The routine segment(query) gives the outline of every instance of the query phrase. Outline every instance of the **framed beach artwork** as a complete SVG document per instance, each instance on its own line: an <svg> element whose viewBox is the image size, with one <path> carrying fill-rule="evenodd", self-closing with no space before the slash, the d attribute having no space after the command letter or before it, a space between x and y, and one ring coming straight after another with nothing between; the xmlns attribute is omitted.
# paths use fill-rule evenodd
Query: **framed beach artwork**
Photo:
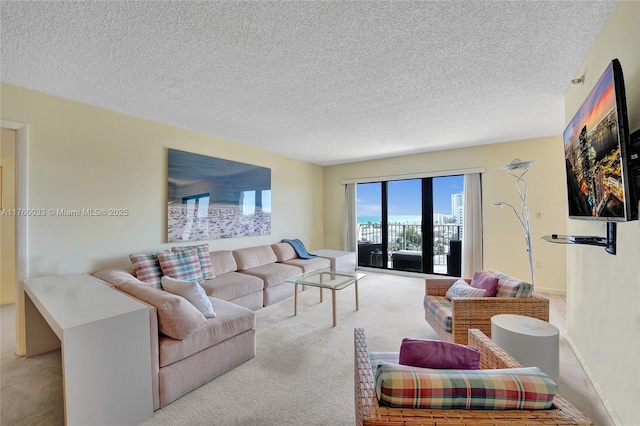
<svg viewBox="0 0 640 426"><path fill-rule="evenodd" d="M218 239L265 235L271 234L271 170L267 168L168 148L168 215L167 238L169 242Z"/></svg>

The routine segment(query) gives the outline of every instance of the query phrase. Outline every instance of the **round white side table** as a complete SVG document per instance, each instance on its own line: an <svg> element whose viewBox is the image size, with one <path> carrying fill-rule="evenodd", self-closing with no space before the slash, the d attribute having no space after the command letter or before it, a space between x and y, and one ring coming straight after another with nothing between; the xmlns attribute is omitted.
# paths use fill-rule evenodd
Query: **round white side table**
<svg viewBox="0 0 640 426"><path fill-rule="evenodd" d="M534 318L526 316L509 314L502 314L491 317L491 340L502 348L524 366L536 366L556 381L559 374L559 330L550 323Z"/></svg>

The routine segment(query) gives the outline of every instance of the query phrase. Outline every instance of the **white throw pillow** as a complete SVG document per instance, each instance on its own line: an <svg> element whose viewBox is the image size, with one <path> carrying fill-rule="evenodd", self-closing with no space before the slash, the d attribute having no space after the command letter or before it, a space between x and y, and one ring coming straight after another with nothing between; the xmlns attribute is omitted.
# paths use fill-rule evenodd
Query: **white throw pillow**
<svg viewBox="0 0 640 426"><path fill-rule="evenodd" d="M161 281L164 290L180 296L184 298L197 308L206 318L215 318L216 314L209 299L206 294L205 290L196 281L186 281L180 280L166 276L162 276Z"/></svg>
<svg viewBox="0 0 640 426"><path fill-rule="evenodd" d="M472 287L464 280L460 279L451 286L446 293L445 298L451 300L452 297L483 297L486 291L485 289L480 289Z"/></svg>

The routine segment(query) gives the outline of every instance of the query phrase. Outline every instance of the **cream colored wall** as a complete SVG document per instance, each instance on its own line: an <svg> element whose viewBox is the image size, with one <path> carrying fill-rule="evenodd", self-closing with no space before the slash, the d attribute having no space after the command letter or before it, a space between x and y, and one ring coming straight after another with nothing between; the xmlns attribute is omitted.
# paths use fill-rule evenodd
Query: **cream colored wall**
<svg viewBox="0 0 640 426"><path fill-rule="evenodd" d="M324 179L325 199L325 247L342 250L343 244L344 179L399 175L470 168L485 168L482 178L484 235L484 265L526 279L530 276L524 238L524 230L511 210L491 207L491 202L501 200L518 207L520 202L515 187L515 179L498 167L511 162L515 157L524 160L534 160L538 162L527 175L529 190L527 201L531 212L531 225L534 259L534 264L542 262L542 268L535 268L536 289L540 291L565 294L565 247L542 242L540 236L554 233L563 234L565 230L566 208L564 189L565 184L562 137L554 137L479 146L470 148L449 150L326 167Z"/></svg>
<svg viewBox="0 0 640 426"><path fill-rule="evenodd" d="M130 210L127 217L62 217L58 216L32 217L28 220L29 247L28 260L28 277L73 272L91 272L104 268L128 263L128 253L170 248L173 244L166 243L167 149L172 148L272 168L272 235L208 241L212 250L229 249L273 243L285 238L300 238L311 249L322 248L323 230L322 167L212 137L35 92L9 85L2 84L2 119L25 123L29 126L28 172L28 207L32 209L56 209L121 208Z"/></svg>
<svg viewBox="0 0 640 426"><path fill-rule="evenodd" d="M2 213L0 219L0 304L4 304L13 303L15 299L16 269L16 216ZM2 128L0 140L0 165L2 168L2 174L1 178L2 186L2 199L1 206L5 213L10 212L15 209L16 189L15 170L16 148L16 138L15 131Z"/></svg>
<svg viewBox="0 0 640 426"><path fill-rule="evenodd" d="M579 352L593 378L621 425L640 425L640 307L640 220L617 224L617 255L613 256L606 253L604 249L586 246L571 246L567 252L567 317L569 337ZM585 85L570 86L565 95L565 110L567 123L571 120L589 92L610 61L616 57L620 60L624 75L629 122L631 131L640 129L640 2L623 2L618 4L576 75L586 75ZM574 220L568 220L567 229L571 235L605 235L605 223Z"/></svg>

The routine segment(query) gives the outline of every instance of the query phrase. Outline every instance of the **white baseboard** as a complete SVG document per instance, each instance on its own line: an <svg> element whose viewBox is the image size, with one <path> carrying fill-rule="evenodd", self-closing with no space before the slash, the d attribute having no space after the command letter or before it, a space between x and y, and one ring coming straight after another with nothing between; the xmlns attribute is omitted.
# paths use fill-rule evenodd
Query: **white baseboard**
<svg viewBox="0 0 640 426"><path fill-rule="evenodd" d="M598 397L602 403L605 409L613 421L615 426L622 426L622 424L616 415L615 415L613 410L604 396L598 384L595 380L588 366L575 345L568 334L565 334L563 337L569 345L571 349L574 353L576 357L587 377L593 386Z"/></svg>
<svg viewBox="0 0 640 426"><path fill-rule="evenodd" d="M535 291L539 293L545 293L563 296L566 296L566 290L561 290L536 286Z"/></svg>

